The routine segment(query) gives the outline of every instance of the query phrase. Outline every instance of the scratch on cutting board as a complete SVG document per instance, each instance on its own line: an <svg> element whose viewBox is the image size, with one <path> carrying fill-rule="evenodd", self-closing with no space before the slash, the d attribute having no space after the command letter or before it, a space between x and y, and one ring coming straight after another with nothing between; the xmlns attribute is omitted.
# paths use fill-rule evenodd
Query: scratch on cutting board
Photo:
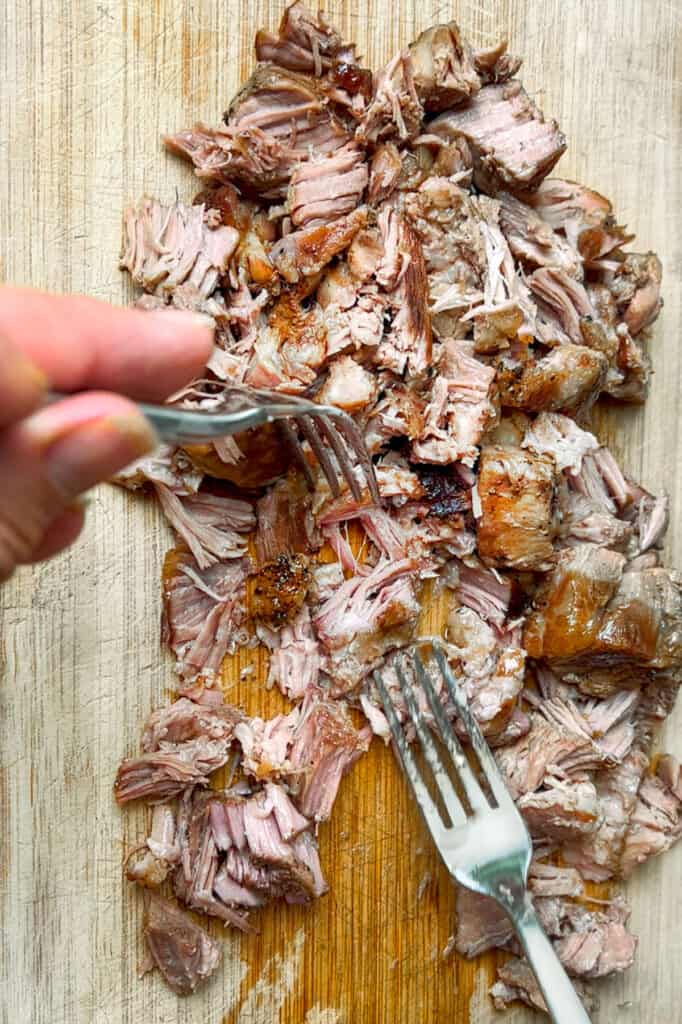
<svg viewBox="0 0 682 1024"><path fill-rule="evenodd" d="M479 1021L484 1020L489 1013L490 1005L488 998L488 989L489 985L488 981L487 972L483 969L479 969L475 975L475 980L473 989L469 1004L469 1024L478 1024Z"/></svg>
<svg viewBox="0 0 682 1024"><path fill-rule="evenodd" d="M305 942L305 934L303 929L299 929L293 939L287 946L283 955L278 954L270 959L264 966L258 979L248 993L242 1004L235 1024L275 1024L279 1017L279 1012L292 988L301 965L303 949Z"/></svg>
<svg viewBox="0 0 682 1024"><path fill-rule="evenodd" d="M305 1019L304 1024L343 1024L342 1017L340 1011L330 1008L321 1009L319 1004L307 1012Z"/></svg>

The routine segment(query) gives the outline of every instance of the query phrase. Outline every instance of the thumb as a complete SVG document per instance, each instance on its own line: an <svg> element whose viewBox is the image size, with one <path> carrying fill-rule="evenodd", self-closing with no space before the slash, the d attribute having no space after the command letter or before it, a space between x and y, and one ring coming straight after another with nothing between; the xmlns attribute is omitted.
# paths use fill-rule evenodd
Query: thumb
<svg viewBox="0 0 682 1024"><path fill-rule="evenodd" d="M110 477L132 461L154 448L158 442L151 427L133 403L118 395L92 392L77 395L47 407L0 433L0 477L4 482L0 495L0 579L8 578L16 566L56 554L75 538L82 524L82 510L73 502L94 484Z"/></svg>

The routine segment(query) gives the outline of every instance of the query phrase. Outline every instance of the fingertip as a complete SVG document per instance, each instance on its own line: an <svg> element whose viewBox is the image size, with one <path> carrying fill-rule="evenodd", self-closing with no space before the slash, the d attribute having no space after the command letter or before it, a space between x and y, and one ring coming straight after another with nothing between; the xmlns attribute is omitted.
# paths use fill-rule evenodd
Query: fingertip
<svg viewBox="0 0 682 1024"><path fill-rule="evenodd" d="M178 376L185 378L180 383L184 383L200 372L209 360L213 351L215 338L215 323L211 317L204 314L170 308L143 312L145 332L152 334L156 344L162 347Z"/></svg>

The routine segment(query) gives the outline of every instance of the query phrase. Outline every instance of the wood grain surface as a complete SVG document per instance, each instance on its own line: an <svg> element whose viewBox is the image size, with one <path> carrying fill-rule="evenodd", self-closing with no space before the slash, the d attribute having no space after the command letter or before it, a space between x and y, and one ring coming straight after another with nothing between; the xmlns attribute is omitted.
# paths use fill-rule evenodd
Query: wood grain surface
<svg viewBox="0 0 682 1024"><path fill-rule="evenodd" d="M0 873L2 911L0 1018L5 1024L425 1024L437 1021L484 1023L498 1018L485 994L493 973L494 958L472 964L442 956L454 924L453 889L436 860L389 752L377 743L345 782L331 823L321 829L320 846L332 892L310 910L272 908L262 914L259 937L224 933L224 965L207 987L190 1000L179 1000L155 977L135 978L141 954L141 899L121 878L122 854L144 833L144 811L118 811L110 789L118 760L136 748L142 722L151 708L167 700L172 684L171 659L159 650L160 561L170 539L156 507L107 486L94 491L86 530L75 550L45 565L22 571L0 591L2 683ZM0 6L0 280L128 302L127 284L117 270L121 207L147 190L165 200L193 195L192 173L161 150L159 135L201 118L215 123L252 63L252 37L257 25L276 25L282 5L248 0L4 0ZM514 52L525 54L524 82L545 111L557 117L570 142L558 171L587 182L613 199L619 216L637 232L639 248L655 248L663 259L665 308L652 341L655 376L646 408L599 413L600 433L650 489L668 488L674 502L668 554L682 564L682 503L680 333L682 322L682 3L671 0L330 0L326 11L375 66L433 21L455 17L477 45L508 35ZM601 986L597 1024L682 1021L681 848L642 870L628 887L641 950L633 970ZM248 651L227 672L230 699L268 714L284 702L262 690L264 661ZM680 757L682 706L667 726L664 744ZM239 669L254 661L258 670L248 683L238 684ZM512 1024L532 1019L519 1009L505 1018Z"/></svg>

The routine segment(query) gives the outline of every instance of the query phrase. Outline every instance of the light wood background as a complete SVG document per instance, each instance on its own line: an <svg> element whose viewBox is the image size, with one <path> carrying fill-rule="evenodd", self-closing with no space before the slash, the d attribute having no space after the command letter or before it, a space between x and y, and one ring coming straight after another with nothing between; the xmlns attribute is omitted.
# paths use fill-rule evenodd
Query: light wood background
<svg viewBox="0 0 682 1024"><path fill-rule="evenodd" d="M494 963L469 965L441 955L453 926L453 892L430 847L388 751L376 745L346 782L332 821L321 830L322 860L333 890L310 911L274 908L262 914L260 937L225 934L225 965L201 994L180 1001L155 978L135 979L141 952L141 900L120 876L123 850L143 834L143 812L118 812L110 792L117 761L136 748L142 722L151 708L167 700L172 680L170 660L158 650L159 571L168 536L155 506L107 487L93 493L86 532L72 553L20 574L0 591L2 618L0 893L2 904L0 1017L4 1024L425 1024L443 1020L484 1024L496 1016L485 994ZM215 123L251 64L255 27L276 25L282 5L244 0L4 0L0 5L0 280L127 301L130 295L117 267L122 206L146 190L168 200L177 188L188 198L196 186L187 168L163 153L158 136L202 118ZM674 500L668 552L682 564L682 503L680 337L682 322L682 3L672 0L330 0L326 10L375 66L433 21L456 17L477 45L507 35L526 60L523 80L546 112L557 117L571 145L559 168L612 197L619 215L637 232L639 247L657 249L664 263L665 308L652 344L656 372L647 408L599 416L601 430L633 473L654 489L666 487ZM682 1021L681 848L642 870L630 886L634 929L641 937L639 959L628 975L602 985L597 1024ZM250 711L275 709L254 680L230 690ZM665 745L681 756L682 707L666 728ZM506 1018L516 1024L532 1019L520 1009Z"/></svg>

